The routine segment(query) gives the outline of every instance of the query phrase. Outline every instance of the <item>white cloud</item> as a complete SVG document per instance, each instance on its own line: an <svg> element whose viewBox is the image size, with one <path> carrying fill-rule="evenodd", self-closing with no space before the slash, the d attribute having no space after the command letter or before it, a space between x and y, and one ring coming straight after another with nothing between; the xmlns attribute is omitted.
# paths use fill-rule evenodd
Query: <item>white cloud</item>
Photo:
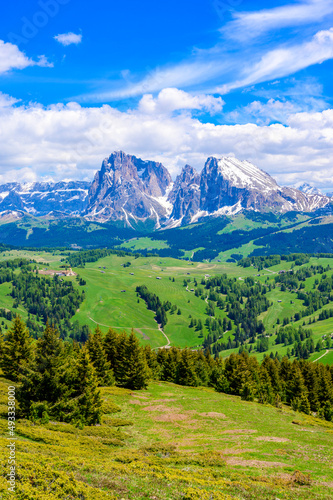
<svg viewBox="0 0 333 500"><path fill-rule="evenodd" d="M236 12L233 19L220 31L228 37L240 41L248 41L253 38L257 38L261 36L265 33L272 30L279 30L283 28L301 26L301 25L310 24L321 21L326 17L333 13L333 4L332 0L309 0L282 6L274 8L251 12Z"/></svg>
<svg viewBox="0 0 333 500"><path fill-rule="evenodd" d="M299 113L289 117L287 126L276 124L268 126L259 126L255 124L233 125L215 125L211 123L203 123L192 117L187 111L176 116L164 115L162 120L159 115L144 113L140 109L122 112L109 106L85 108L76 103L53 105L45 108L40 105L0 107L0 182L37 179L52 177L56 180L67 178L92 179L95 171L100 168L102 159L113 151L120 149L143 158L161 161L175 176L186 162L200 170L208 156L235 156L241 159L248 159L277 178L280 183L294 183L299 180L313 182L321 188L333 188L333 110L327 110L320 113Z"/></svg>
<svg viewBox="0 0 333 500"><path fill-rule="evenodd" d="M157 68L148 72L145 77L138 81L132 80L130 73L126 70L122 72L123 80L120 82L110 82L108 89L91 93L76 98L82 102L103 102L137 96L160 91L165 88L182 87L186 88L203 83L212 78L217 77L222 73L221 62L217 63L215 60L211 61L207 58L204 60L195 60L174 65L169 67Z"/></svg>
<svg viewBox="0 0 333 500"><path fill-rule="evenodd" d="M0 108L10 107L18 102L19 102L19 100L15 98L1 92L0 93Z"/></svg>
<svg viewBox="0 0 333 500"><path fill-rule="evenodd" d="M176 88L166 88L161 91L155 99L152 94L145 94L139 102L139 111L140 111L146 114L169 114L178 110L203 110L213 114L222 111L224 102L220 96L216 98L210 95L192 95Z"/></svg>
<svg viewBox="0 0 333 500"><path fill-rule="evenodd" d="M59 34L53 37L56 40L63 45L66 46L73 44L77 45L82 42L82 34L76 34L72 32L67 32L69 33Z"/></svg>
<svg viewBox="0 0 333 500"><path fill-rule="evenodd" d="M264 102L256 100L225 115L226 120L230 123L231 122L243 123L254 122L260 125L268 125L269 123L278 122L284 124L286 124L292 115L303 112L311 112L313 113L327 108L326 102L322 99L307 95L301 97L295 96L295 99L277 99L271 98Z"/></svg>
<svg viewBox="0 0 333 500"><path fill-rule="evenodd" d="M49 63L44 55L40 56L37 61L35 61L29 58L22 52L19 49L15 44L7 43L0 39L0 74L11 70L12 69L23 69L27 67L32 66L53 67L52 63Z"/></svg>
<svg viewBox="0 0 333 500"><path fill-rule="evenodd" d="M312 65L321 63L333 58L333 27L328 30L322 30L315 34L311 41L284 47L280 47L265 53L257 63L251 62L244 67L242 76L240 79L215 90L219 90L224 93L231 90L278 78L284 77L297 72Z"/></svg>
<svg viewBox="0 0 333 500"><path fill-rule="evenodd" d="M235 47L220 43L210 49L198 50L186 61L167 67L157 68L148 72L141 80L136 81L128 71L122 72L124 80L108 82L108 89L100 89L99 91L75 97L79 102L105 102L139 96L150 93L156 93L165 88L174 87L190 90L197 93L201 92L207 94L226 94L232 90L248 87L263 82L267 82L292 75L312 65L320 64L333 58L333 28L317 32L309 41L289 41L279 45L273 43L274 48L269 49L270 45L264 44L254 49L250 44L244 48L244 44Z"/></svg>

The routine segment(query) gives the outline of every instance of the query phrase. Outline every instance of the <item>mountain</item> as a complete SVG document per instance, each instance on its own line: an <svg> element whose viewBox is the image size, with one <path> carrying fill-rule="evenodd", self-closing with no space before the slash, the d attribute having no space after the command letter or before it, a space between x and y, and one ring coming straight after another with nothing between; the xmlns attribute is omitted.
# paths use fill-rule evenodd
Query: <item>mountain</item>
<svg viewBox="0 0 333 500"><path fill-rule="evenodd" d="M179 221L181 221L183 225L191 223L192 219L198 212L200 205L200 175L190 165L186 165L177 177L168 197L168 201L173 207L167 226L172 227L175 225L179 225Z"/></svg>
<svg viewBox="0 0 333 500"><path fill-rule="evenodd" d="M19 184L21 183L9 183L0 186L0 213L10 211L20 211L29 213L38 216L44 216L53 213L68 215L77 215L81 214L85 207L90 183L79 181L71 181L69 182L60 182L56 183L48 182L44 183L42 182Z"/></svg>
<svg viewBox="0 0 333 500"><path fill-rule="evenodd" d="M193 223L206 216L231 215L243 210L288 212L289 211L301 211L308 212L326 206L330 201L328 197L315 193L306 193L294 188L280 187L271 176L248 161L240 161L235 158L208 158L201 173L196 172L190 165L186 165L173 184L167 169L160 163L142 160L122 152L115 152L103 161L101 170L97 172L89 192L87 208L84 215L89 219L102 221L111 220L122 220L131 226L140 221L153 220L157 229L162 226L170 228Z"/></svg>
<svg viewBox="0 0 333 500"><path fill-rule="evenodd" d="M280 187L271 176L248 161L241 161L236 158L226 157L219 159L212 157L208 158L200 174L192 166L186 165L173 183L169 172L161 163L141 159L118 150L103 161L101 168L96 174L92 183L82 182L32 183L27 184L11 183L0 186L0 213L16 212L17 217L26 212L38 216L51 215L55 217L80 215L89 221L105 222L110 221L120 221L123 226L135 229L152 229L177 227L193 223L207 216L233 215L241 211L272 212L283 213L292 211L309 212L328 206L331 202L330 198L322 194L309 185L301 185L302 190L291 187Z"/></svg>
<svg viewBox="0 0 333 500"><path fill-rule="evenodd" d="M323 195L323 194L319 189L312 185L308 183L304 182L305 183L296 183L293 187L304 193L308 194L317 195Z"/></svg>
<svg viewBox="0 0 333 500"><path fill-rule="evenodd" d="M88 219L101 221L112 220L124 220L129 226L148 219L153 219L157 228L166 221L172 209L171 205L167 200L167 196L172 184L171 176L165 167L160 163L152 161L145 161L120 151L113 153L103 161L101 170L97 172L89 190L87 207L84 214Z"/></svg>

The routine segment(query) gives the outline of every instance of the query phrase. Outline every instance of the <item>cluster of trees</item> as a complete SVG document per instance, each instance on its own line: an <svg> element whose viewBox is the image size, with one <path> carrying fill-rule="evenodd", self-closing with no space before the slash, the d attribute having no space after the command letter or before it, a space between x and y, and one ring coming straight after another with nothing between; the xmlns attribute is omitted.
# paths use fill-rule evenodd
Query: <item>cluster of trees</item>
<svg viewBox="0 0 333 500"><path fill-rule="evenodd" d="M12 259L0 262L0 284L13 281L14 275L14 269L20 269L26 271L32 271L32 265L35 261L28 261L27 259L17 258L16 259Z"/></svg>
<svg viewBox="0 0 333 500"><path fill-rule="evenodd" d="M256 267L259 271L265 268L268 268L279 264L283 261L292 262L296 265L299 266L309 262L311 254L296 253L298 254L278 255L274 254L266 256L264 255L260 255L248 257L239 260L238 265L244 267L244 268L252 266ZM329 256L325 254L325 257Z"/></svg>
<svg viewBox="0 0 333 500"><path fill-rule="evenodd" d="M297 298L303 301L305 308L295 313L291 318L287 317L283 318L283 326L287 325L292 321L297 321L312 314L333 300L333 278L326 274L331 268L330 266L313 265L296 270L292 270L276 275L272 283L267 279L265 283L255 282L255 277L248 277L241 281L224 275L213 277L201 282L202 287L196 287L195 295L205 297L205 289L208 289L208 303L207 314L214 316L215 306L224 311L235 327L234 338L224 342L219 341L225 331L221 329L216 332L209 331L209 335L205 337L204 347L210 346L216 355L223 350L238 347L249 341L255 347L258 352L264 352L268 350L269 344L262 321L258 320L259 315L268 309L272 304L265 295L277 285L281 284L281 290L293 289L297 290ZM294 331L290 330L280 330L276 343L294 344L293 354L307 359L314 350L314 344L312 338L303 346L299 344L311 335L303 328ZM239 262L245 267L249 264L264 265L274 264L280 257L275 255L268 257L252 257ZM308 255L302 254L287 255L280 258L295 262L299 259L303 263L308 261ZM316 278L311 291L305 291L305 280L318 274L320 279ZM331 317L330 309L320 313L319 320ZM278 318L277 324L281 323Z"/></svg>
<svg viewBox="0 0 333 500"><path fill-rule="evenodd" d="M41 320L45 325L48 318L65 336L69 320L76 312L85 297L85 290L80 291L76 289L71 281L63 280L56 275L52 278L41 276L36 273L27 272L25 268L18 274L14 275L12 282L13 286L11 294L14 300L13 308L17 308L21 303L27 309L28 313L35 316L37 324Z"/></svg>
<svg viewBox="0 0 333 500"><path fill-rule="evenodd" d="M271 255L269 256L259 256L247 257L240 260L239 260L237 265L242 267L245 268L252 266L258 268L258 271L263 270L261 269L272 267L272 266L280 264L281 260L281 256L279 255Z"/></svg>
<svg viewBox="0 0 333 500"><path fill-rule="evenodd" d="M67 257L67 261L71 267L84 267L86 263L95 262L100 259L106 257L110 255L116 255L120 257L129 256L134 256L131 252L121 250L117 250L104 248L105 249L97 249L75 252L71 254Z"/></svg>
<svg viewBox="0 0 333 500"><path fill-rule="evenodd" d="M249 277L244 280L240 281L235 278L230 278L225 274L213 277L206 280L202 280L201 284L208 292L208 300L207 315L214 316L215 310L215 306L225 311L227 318L213 320L210 324L213 326L215 321L216 331L216 335L211 335L205 338L205 346L209 345L209 340L215 342L228 330L232 330L232 321L235 326L234 339L234 343L229 339L227 344L222 342L215 348L216 352L241 345L249 338L253 344L257 336L263 335L265 331L262 321L257 319L260 314L265 311L271 306L271 302L267 299L266 294L270 289L270 286L259 282L256 283L253 277ZM202 288L198 287L199 294L203 294ZM214 328L210 328L210 333L214 332Z"/></svg>
<svg viewBox="0 0 333 500"><path fill-rule="evenodd" d="M103 336L98 327L89 337L84 347L62 340L55 328L47 324L41 338L34 342L21 318L17 317L4 337L0 339L0 366L8 379L19 383L17 395L22 416L46 421L51 418L80 425L100 423L103 410L98 386L116 385L134 390L145 388L151 379L168 381L187 386L210 386L221 392L240 396L246 400L279 406L283 402L290 404L295 411L316 412L319 416L328 420L333 420L333 367L301 360L290 361L286 356L281 361L276 357L265 357L262 365L245 351L240 354L233 354L225 360L213 358L207 348L205 352L173 348L154 351L148 346L142 348L134 333L118 333L111 329Z"/></svg>
<svg viewBox="0 0 333 500"><path fill-rule="evenodd" d="M162 325L162 329L166 325L168 320L167 315L167 311L174 313L178 308L177 314L181 315L181 310L177 306L173 306L170 301L166 301L162 303L159 297L155 294L151 293L145 285L141 285L136 287L137 295L141 297L146 303L148 309L153 311L156 313L155 318L158 324Z"/></svg>
<svg viewBox="0 0 333 500"><path fill-rule="evenodd" d="M302 326L296 327L292 325L287 325L289 326L282 327L278 330L277 335L275 342L277 344L284 344L285 346L293 344L296 342L300 342L312 337L312 330L303 328Z"/></svg>
<svg viewBox="0 0 333 500"><path fill-rule="evenodd" d="M172 348L168 350L159 350L156 357L157 361L158 378L183 385L195 386L202 385L214 386L217 391L240 396L245 400L253 401L280 406L281 402L290 404L294 410L307 413L316 412L319 416L328 420L333 420L333 367L325 366L319 363L313 363L303 360L290 362L286 356L281 361L277 358L265 357L261 366L255 357L250 357L246 351L241 354L233 354L224 361L220 359L214 360L207 350L205 355L202 351L181 350Z"/></svg>
<svg viewBox="0 0 333 500"><path fill-rule="evenodd" d="M333 224L322 224L324 225L312 226L306 226L295 231L285 232L277 232L274 234L266 235L254 241L254 244L265 248L259 248L254 251L253 255L273 254L280 253L278 254L295 253L300 253L304 252L309 255L317 255L313 253L314 249L319 255L325 253L332 253L333 249L332 241L329 235L332 234Z"/></svg>
<svg viewBox="0 0 333 500"><path fill-rule="evenodd" d="M46 421L50 418L79 425L89 425L100 423L103 411L101 395L98 386L116 385L134 390L145 388L153 374L148 364L152 351L148 348L142 348L133 332L129 336L125 333L118 334L110 329L103 339L99 328L89 336L85 346L62 340L58 331L47 323L41 337L35 342L20 317L16 317L10 329L0 339L0 365L6 378L19 384L17 395L20 413L24 417Z"/></svg>
<svg viewBox="0 0 333 500"><path fill-rule="evenodd" d="M320 312L318 317L318 321L322 321L330 318L333 317L333 309L327 309Z"/></svg>
<svg viewBox="0 0 333 500"><path fill-rule="evenodd" d="M45 422L50 418L80 425L100 423L102 412L102 402L98 386L98 381L95 370L91 362L86 348L80 349L76 346L63 341L56 329L46 324L42 337L35 342L20 317L16 317L12 325L0 342L0 365L6 378L14 382L19 382L17 397L19 404L19 411L23 417L27 417L33 420L40 419Z"/></svg>
<svg viewBox="0 0 333 500"><path fill-rule="evenodd" d="M6 309L2 308L0 308L0 317L4 318L10 321L12 320L14 315L11 310Z"/></svg>

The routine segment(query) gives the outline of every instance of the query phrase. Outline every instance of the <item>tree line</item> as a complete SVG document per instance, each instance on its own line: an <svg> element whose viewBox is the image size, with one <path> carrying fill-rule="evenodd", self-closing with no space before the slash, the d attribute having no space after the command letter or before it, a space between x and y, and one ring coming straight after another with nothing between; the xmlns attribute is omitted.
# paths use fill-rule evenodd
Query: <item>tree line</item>
<svg viewBox="0 0 333 500"><path fill-rule="evenodd" d="M34 342L22 320L17 316L9 330L0 340L0 365L6 378L19 383L17 394L21 416L34 420L39 419L46 421L51 418L80 425L89 425L99 423L103 412L103 404L98 386L115 385L133 390L145 389L150 380L168 381L187 386L213 386L216 391L239 396L243 399L280 407L282 403L290 405L294 410L316 415L329 421L333 420L333 367L302 360L289 360L287 356L280 360L266 356L261 364L245 351L240 354L233 354L225 360L212 357L209 351L172 348L155 351L148 346L142 347L134 333L117 333L111 327L104 336L98 327L89 337L84 346L62 340L57 330L47 324L41 338Z"/></svg>

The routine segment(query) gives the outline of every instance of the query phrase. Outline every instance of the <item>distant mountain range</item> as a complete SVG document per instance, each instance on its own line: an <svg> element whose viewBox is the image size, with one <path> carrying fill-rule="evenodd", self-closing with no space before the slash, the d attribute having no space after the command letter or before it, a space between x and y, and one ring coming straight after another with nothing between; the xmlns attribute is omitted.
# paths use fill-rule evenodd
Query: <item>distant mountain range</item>
<svg viewBox="0 0 333 500"><path fill-rule="evenodd" d="M207 216L232 215L244 210L285 213L290 211L311 212L327 206L331 203L331 199L309 184L298 185L298 189L294 187L280 187L271 176L248 161L241 161L234 158L226 157L219 159L212 157L208 158L200 174L192 167L187 164L173 182L167 169L160 163L152 161L145 161L120 151L113 153L104 160L92 183L79 181L52 183L10 183L0 186L0 215L5 218L9 214L18 218L25 213L40 216L52 215L56 217L82 216L88 220L97 222L120 221L127 227L135 227L149 222L152 228L171 228L191 224Z"/></svg>

